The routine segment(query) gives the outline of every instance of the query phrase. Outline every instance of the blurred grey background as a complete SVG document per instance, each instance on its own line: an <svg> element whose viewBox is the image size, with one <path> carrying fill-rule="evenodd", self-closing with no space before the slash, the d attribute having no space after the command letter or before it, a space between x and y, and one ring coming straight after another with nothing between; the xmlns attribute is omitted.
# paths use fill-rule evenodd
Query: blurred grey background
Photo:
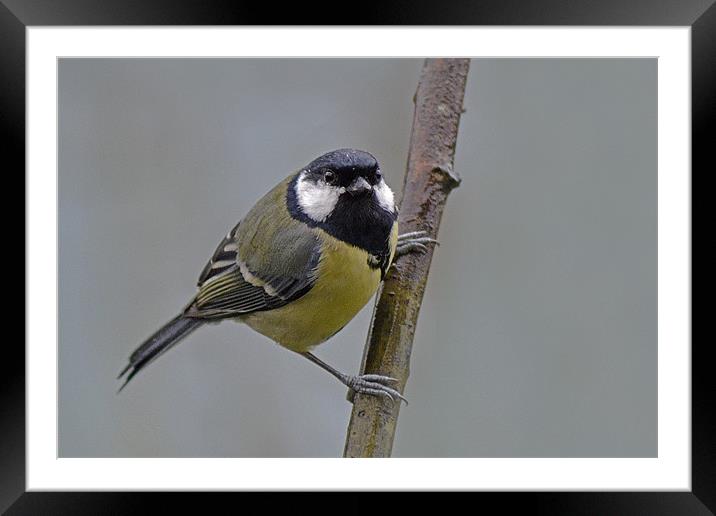
<svg viewBox="0 0 716 516"><path fill-rule="evenodd" d="M136 345L183 307L193 293L197 276L220 239L273 184L325 151L350 145L376 154L394 190L401 187L412 121L412 99L422 60L234 59L61 59L59 63L59 455L65 457L340 457L350 410L344 387L319 368L242 325L228 322L203 328L142 372L119 396L115 377ZM449 198L416 335L411 376L405 391L411 405L402 409L394 449L395 457L644 457L657 455L657 61L652 59L477 59L472 61L455 163L464 183ZM319 356L345 372L357 372L369 323L372 302L342 332L316 350Z"/></svg>

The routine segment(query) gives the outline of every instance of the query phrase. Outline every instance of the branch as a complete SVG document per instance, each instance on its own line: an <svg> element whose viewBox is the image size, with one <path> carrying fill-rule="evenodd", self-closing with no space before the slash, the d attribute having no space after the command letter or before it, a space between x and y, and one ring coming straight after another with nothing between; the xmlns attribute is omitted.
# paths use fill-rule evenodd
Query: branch
<svg viewBox="0 0 716 516"><path fill-rule="evenodd" d="M400 233L425 230L429 236L436 239L444 206L451 190L459 185L460 179L453 171L453 166L457 135L470 59L426 59L414 98L415 108L410 145L399 218ZM378 298L363 359L362 372L386 375L396 378L399 391L403 392L409 373L409 365L415 329L424 293L433 253L433 245L427 252L409 254L398 259L387 275ZM344 452L344 457L390 457L400 405L372 395L355 394Z"/></svg>

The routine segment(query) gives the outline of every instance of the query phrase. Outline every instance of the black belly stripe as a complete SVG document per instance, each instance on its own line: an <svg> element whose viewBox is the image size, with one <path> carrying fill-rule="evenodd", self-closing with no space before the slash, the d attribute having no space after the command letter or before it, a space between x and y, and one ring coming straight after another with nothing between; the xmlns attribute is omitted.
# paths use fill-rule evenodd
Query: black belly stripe
<svg viewBox="0 0 716 516"><path fill-rule="evenodd" d="M383 280L388 269L390 264L389 262L390 258L390 249L388 248L385 253L379 256L377 256L369 253L367 261L368 265L371 269L380 269L381 273L381 280Z"/></svg>

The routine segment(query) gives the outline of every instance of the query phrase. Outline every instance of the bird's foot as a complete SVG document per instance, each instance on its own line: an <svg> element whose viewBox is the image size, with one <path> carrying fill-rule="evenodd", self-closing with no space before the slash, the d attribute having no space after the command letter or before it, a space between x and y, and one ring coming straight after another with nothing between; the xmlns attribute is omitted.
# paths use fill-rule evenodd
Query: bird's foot
<svg viewBox="0 0 716 516"><path fill-rule="evenodd" d="M365 374L357 376L345 376L344 383L356 393L368 394L389 399L393 404L398 399L403 401L408 404L407 400L396 390L386 385L397 382L397 379L383 375L373 374Z"/></svg>
<svg viewBox="0 0 716 516"><path fill-rule="evenodd" d="M429 234L425 231L416 231L407 233L398 236L398 240L395 255L396 258L413 252L426 252L428 248L427 248L426 244L434 244L439 245L438 241L427 236Z"/></svg>

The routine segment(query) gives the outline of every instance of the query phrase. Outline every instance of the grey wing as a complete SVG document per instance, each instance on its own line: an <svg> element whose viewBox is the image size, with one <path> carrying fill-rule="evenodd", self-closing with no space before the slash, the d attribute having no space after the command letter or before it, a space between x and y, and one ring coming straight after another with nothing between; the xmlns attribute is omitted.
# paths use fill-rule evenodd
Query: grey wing
<svg viewBox="0 0 716 516"><path fill-rule="evenodd" d="M292 267L288 269L273 267L264 271L251 269L252 262L244 263L239 256L238 234L239 224L229 232L219 245L200 275L198 283L199 291L185 313L190 317L219 319L253 312L273 309L283 306L307 293L313 285L320 255L319 241L316 237L303 238L298 249L291 253ZM286 259L286 249L276 251L275 256Z"/></svg>

